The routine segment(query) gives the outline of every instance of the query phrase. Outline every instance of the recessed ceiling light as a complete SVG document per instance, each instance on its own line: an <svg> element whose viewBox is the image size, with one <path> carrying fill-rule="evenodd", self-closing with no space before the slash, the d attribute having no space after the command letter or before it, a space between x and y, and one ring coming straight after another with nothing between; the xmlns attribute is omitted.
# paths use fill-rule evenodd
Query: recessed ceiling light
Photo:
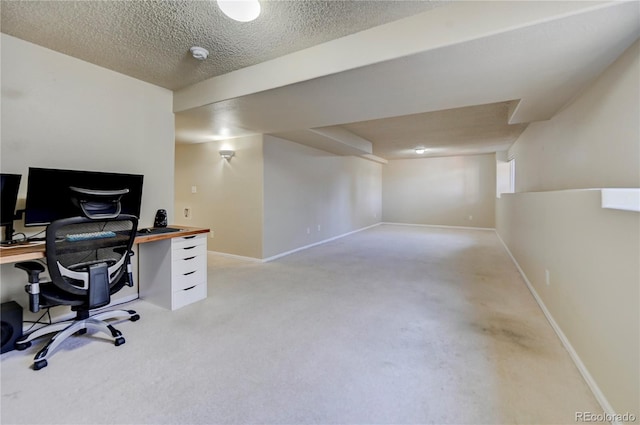
<svg viewBox="0 0 640 425"><path fill-rule="evenodd" d="M416 155L417 154L424 154L426 150L425 147L421 146L419 146L415 148Z"/></svg>
<svg viewBox="0 0 640 425"><path fill-rule="evenodd" d="M260 14L261 10L261 6L258 0L217 0L218 7L220 8L223 13L232 19L242 22L247 22L255 20Z"/></svg>

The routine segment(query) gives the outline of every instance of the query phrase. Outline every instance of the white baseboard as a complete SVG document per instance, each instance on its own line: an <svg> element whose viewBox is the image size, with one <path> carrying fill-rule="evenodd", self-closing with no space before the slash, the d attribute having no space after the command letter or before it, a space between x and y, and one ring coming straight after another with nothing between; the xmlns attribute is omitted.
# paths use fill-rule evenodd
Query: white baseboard
<svg viewBox="0 0 640 425"><path fill-rule="evenodd" d="M551 314L522 269L504 241L496 230L496 234L498 238L520 273L524 280L528 288L545 316L581 374L605 413L611 417L615 417L615 411L597 384L564 333ZM620 422L614 421L613 424L617 425Z"/></svg>
<svg viewBox="0 0 640 425"><path fill-rule="evenodd" d="M288 251L265 258L261 259L253 257L249 257L209 250L208 252L217 255L243 260L266 263L285 256L313 247L342 238L355 233L374 227L384 224L394 225L417 226L441 228L466 229L471 230L484 230L495 231L495 228L473 227L452 226L438 225L412 224L408 223L379 222L374 224L323 240Z"/></svg>
<svg viewBox="0 0 640 425"><path fill-rule="evenodd" d="M264 260L257 258L253 257L241 256L239 255L222 252L209 250L208 253L225 257L254 262L260 262L260 263L264 262Z"/></svg>
<svg viewBox="0 0 640 425"><path fill-rule="evenodd" d="M413 224L407 223L379 222L374 224L323 240L288 251L265 258L261 259L252 257L248 257L216 251L207 251L210 253L237 259L258 262L266 263L291 254L310 248L339 239L358 232L384 224L394 225L415 226L458 229L495 231L495 228L473 227L437 225Z"/></svg>
<svg viewBox="0 0 640 425"><path fill-rule="evenodd" d="M419 224L406 223L392 222L383 222L379 224L391 225L412 226L428 227L437 228L463 229L470 230L482 230L495 231L495 228L477 227L461 226L441 225Z"/></svg>
<svg viewBox="0 0 640 425"><path fill-rule="evenodd" d="M380 225L382 223L378 223L368 226L352 231L333 237L311 244L304 246L285 252L266 258L261 261L268 262L303 250L323 244L329 242L336 240L361 231Z"/></svg>
<svg viewBox="0 0 640 425"><path fill-rule="evenodd" d="M336 236L288 251L269 257L262 259L237 255L223 252L209 250L208 253L236 259L257 262L264 263L269 262L282 257L316 246L356 233L379 225L382 223L377 223L372 225L359 229Z"/></svg>

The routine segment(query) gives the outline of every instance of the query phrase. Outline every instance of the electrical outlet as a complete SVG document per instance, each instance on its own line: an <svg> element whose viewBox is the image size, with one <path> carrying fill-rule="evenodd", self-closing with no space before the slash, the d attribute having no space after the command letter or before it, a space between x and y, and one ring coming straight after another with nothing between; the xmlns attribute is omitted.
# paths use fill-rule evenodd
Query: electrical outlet
<svg viewBox="0 0 640 425"><path fill-rule="evenodd" d="M197 193L197 186L193 185L192 187L191 185L191 193Z"/></svg>
<svg viewBox="0 0 640 425"><path fill-rule="evenodd" d="M183 217L186 219L191 219L191 208L189 207L185 207L183 211Z"/></svg>
<svg viewBox="0 0 640 425"><path fill-rule="evenodd" d="M317 225L317 231L320 232L321 230L321 225Z"/></svg>
<svg viewBox="0 0 640 425"><path fill-rule="evenodd" d="M469 221L472 221L473 220L473 216L471 215L469 215L468 218Z"/></svg>
<svg viewBox="0 0 640 425"><path fill-rule="evenodd" d="M546 285L550 285L550 273L548 269L545 269L545 277Z"/></svg>
<svg viewBox="0 0 640 425"><path fill-rule="evenodd" d="M307 234L310 234L310 229L308 226L307 230Z"/></svg>

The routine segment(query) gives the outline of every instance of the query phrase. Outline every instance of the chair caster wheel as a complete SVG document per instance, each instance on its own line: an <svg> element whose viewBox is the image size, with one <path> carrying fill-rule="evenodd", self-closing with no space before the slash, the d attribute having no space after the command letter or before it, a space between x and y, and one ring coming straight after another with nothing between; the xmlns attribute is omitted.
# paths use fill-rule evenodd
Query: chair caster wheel
<svg viewBox="0 0 640 425"><path fill-rule="evenodd" d="M115 339L115 346L119 346L125 343L125 339L123 337L119 337Z"/></svg>
<svg viewBox="0 0 640 425"><path fill-rule="evenodd" d="M34 362L33 367L34 370L39 370L47 366L48 365L47 360L41 360Z"/></svg>
<svg viewBox="0 0 640 425"><path fill-rule="evenodd" d="M22 343L15 343L14 347L15 347L16 350L21 351L22 351L30 347L32 344L29 340L28 342Z"/></svg>
<svg viewBox="0 0 640 425"><path fill-rule="evenodd" d="M140 319L140 316L138 314L134 314L136 315L131 316L130 321L134 322Z"/></svg>

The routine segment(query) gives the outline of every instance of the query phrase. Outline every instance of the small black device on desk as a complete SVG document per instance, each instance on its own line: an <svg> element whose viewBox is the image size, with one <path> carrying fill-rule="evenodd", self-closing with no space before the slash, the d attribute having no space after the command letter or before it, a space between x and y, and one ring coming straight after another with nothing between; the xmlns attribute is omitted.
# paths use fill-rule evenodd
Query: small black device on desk
<svg viewBox="0 0 640 425"><path fill-rule="evenodd" d="M154 219L154 228L162 228L167 227L168 223L167 216L167 211L164 209L158 209Z"/></svg>

